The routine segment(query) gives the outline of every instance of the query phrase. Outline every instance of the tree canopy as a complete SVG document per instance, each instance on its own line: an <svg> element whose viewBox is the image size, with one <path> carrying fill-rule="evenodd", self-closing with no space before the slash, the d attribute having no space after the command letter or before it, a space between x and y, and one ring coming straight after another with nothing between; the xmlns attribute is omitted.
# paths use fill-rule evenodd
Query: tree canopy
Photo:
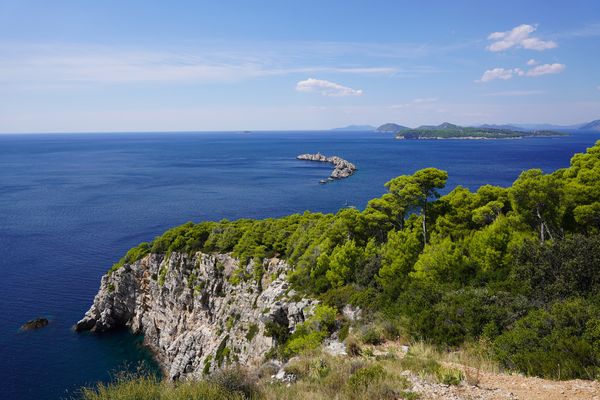
<svg viewBox="0 0 600 400"><path fill-rule="evenodd" d="M262 275L262 259L272 257L285 258L292 267L288 279L297 290L322 299L325 303L335 307L350 303L360 306L374 317L403 321L404 329L413 336L426 339L441 346L457 346L467 341L484 339L493 342L496 357L504 365L527 373L553 377L558 370L561 378L600 376L600 141L585 153L573 156L570 167L547 174L538 169L524 171L509 188L486 185L474 192L459 186L442 196L439 191L445 187L449 174L435 168L428 168L392 179L385 185L387 192L368 203L363 211L347 208L333 214L307 212L274 219L187 223L131 250L113 269L134 261L151 252L231 252L243 263L253 262L257 272L242 279L256 279ZM568 362L556 370L559 354L569 353Z"/></svg>

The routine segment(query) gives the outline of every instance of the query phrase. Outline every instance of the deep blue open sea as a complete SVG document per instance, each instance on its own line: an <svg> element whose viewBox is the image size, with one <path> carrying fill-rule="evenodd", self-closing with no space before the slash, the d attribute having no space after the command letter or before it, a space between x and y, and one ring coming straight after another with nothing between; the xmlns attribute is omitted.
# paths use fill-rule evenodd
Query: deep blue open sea
<svg viewBox="0 0 600 400"><path fill-rule="evenodd" d="M388 135L371 133L323 132L267 132L246 134L224 133L164 133L0 135L0 399L52 399L76 397L79 386L109 379L112 372L151 358L140 345L140 340L124 332L106 335L76 334L70 329L90 306L102 274L131 247L142 241L150 240L168 228L189 221L275 217L306 210L333 212L348 204L363 208L368 200L384 193L383 184L391 178L431 166L445 169L450 173L449 189L459 184L474 189L484 184L510 185L523 169L540 168L547 172L567 166L573 153L584 151L600 138L600 133L579 133L568 137L513 140L467 140L397 141ZM329 175L329 165L295 160L297 154L317 151L346 158L358 166L358 173L348 179L320 186L318 180ZM51 319L50 326L36 331L19 332L20 324L40 315Z"/></svg>

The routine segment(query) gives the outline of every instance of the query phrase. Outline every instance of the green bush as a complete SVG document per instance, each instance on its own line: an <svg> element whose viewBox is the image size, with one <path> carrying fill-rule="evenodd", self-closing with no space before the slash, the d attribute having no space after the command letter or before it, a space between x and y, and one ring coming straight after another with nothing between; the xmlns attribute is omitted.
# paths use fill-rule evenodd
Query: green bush
<svg viewBox="0 0 600 400"><path fill-rule="evenodd" d="M494 342L494 350L499 360L505 367L519 370L529 375L534 375L557 379L570 379L577 378L592 379L598 376L600 362L596 349L598 345L598 328L600 311L594 306L581 299L574 299L554 304L548 311L540 309L531 311L516 323L514 327L496 338Z"/></svg>
<svg viewBox="0 0 600 400"><path fill-rule="evenodd" d="M324 339L329 336L335 326L336 310L328 305L320 304L315 307L314 314L304 322L298 325L293 333L285 345L284 354L289 357L304 352L318 348Z"/></svg>
<svg viewBox="0 0 600 400"><path fill-rule="evenodd" d="M109 271L109 275L110 274L120 268L126 264L130 264L142 258L150 253L150 243L142 242L137 246L129 250L124 257L119 260L119 262L115 263Z"/></svg>
<svg viewBox="0 0 600 400"><path fill-rule="evenodd" d="M383 337L380 331L376 327L372 325L367 325L369 326L364 327L361 336L361 341L366 344L377 345L383 343Z"/></svg>
<svg viewBox="0 0 600 400"><path fill-rule="evenodd" d="M437 380L441 383L449 385L459 385L463 379L463 374L460 370L453 368L449 368L442 366L440 366L436 373Z"/></svg>
<svg viewBox="0 0 600 400"><path fill-rule="evenodd" d="M258 333L259 329L258 325L254 323L251 323L249 327L247 332L245 336L248 341L252 341L252 340L256 335Z"/></svg>
<svg viewBox="0 0 600 400"><path fill-rule="evenodd" d="M384 379L386 375L386 373L382 366L378 364L372 364L359 369L351 375L348 381L348 385L354 389L365 390L369 386L377 383Z"/></svg>

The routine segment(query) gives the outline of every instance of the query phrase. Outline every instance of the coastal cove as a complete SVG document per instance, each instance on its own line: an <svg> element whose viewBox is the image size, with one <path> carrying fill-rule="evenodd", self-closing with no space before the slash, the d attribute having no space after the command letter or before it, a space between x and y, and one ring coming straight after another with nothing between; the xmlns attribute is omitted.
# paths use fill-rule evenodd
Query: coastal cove
<svg viewBox="0 0 600 400"><path fill-rule="evenodd" d="M0 263L5 282L0 288L0 307L5 319L0 329L0 344L4 348L0 371L15 378L3 382L0 391L7 398L33 399L70 397L79 386L110 378L107 371L121 369L125 361L132 364L149 359L149 353L139 346L140 340L123 332L107 335L74 334L70 328L89 307L100 282L100 276L132 246L150 239L171 227L189 221L276 217L306 210L332 212L348 204L363 209L367 200L384 193L383 183L394 177L432 166L449 171L448 191L460 184L472 189L487 183L505 186L511 184L523 169L540 168L546 172L567 166L572 155L584 151L600 138L600 133L583 132L563 137L514 140L450 140L402 141L368 132L259 132L246 135L231 133L163 133L0 136L0 242L5 253ZM360 167L353 176L334 185L319 185L318 180L330 173L331 165L324 163L298 163L295 158L298 154L317 152L343 157ZM37 317L47 317L51 324L37 331L19 332L20 324Z"/></svg>

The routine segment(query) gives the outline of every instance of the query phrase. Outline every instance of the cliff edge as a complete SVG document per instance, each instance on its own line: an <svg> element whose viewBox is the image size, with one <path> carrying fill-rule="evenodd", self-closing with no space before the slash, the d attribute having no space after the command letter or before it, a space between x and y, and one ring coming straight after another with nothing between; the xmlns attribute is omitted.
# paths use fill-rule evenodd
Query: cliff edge
<svg viewBox="0 0 600 400"><path fill-rule="evenodd" d="M288 265L275 257L264 261L265 272L260 280L252 279L245 280L238 279L240 270L252 274L253 263L240 267L238 260L226 254L211 255L198 252L192 255L173 253L168 256L161 254L149 254L102 277L100 289L90 309L75 327L76 331L92 331L101 332L126 327L136 334L143 334L145 342L154 352L169 379L196 379L228 364L241 363L248 365L260 363L266 353L276 345L275 340L266 334L266 325L275 324L293 333L296 326L312 314L316 301L298 297L285 280Z"/></svg>

